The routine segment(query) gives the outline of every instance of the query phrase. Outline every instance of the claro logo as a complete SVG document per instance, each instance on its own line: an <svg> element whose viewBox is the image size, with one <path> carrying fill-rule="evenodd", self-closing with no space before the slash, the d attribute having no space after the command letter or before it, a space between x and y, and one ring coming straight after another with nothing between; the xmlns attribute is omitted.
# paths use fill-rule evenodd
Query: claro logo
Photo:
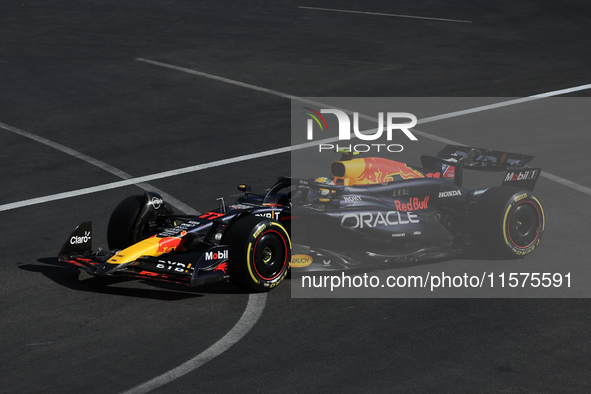
<svg viewBox="0 0 591 394"><path fill-rule="evenodd" d="M341 227L350 229L373 228L380 225L384 226L401 225L405 225L411 223L420 223L417 215L410 212L389 211L384 214L380 212L374 214L370 212L351 213L343 216L341 220Z"/></svg>
<svg viewBox="0 0 591 394"><path fill-rule="evenodd" d="M328 125L325 118L322 114L331 114L336 116L339 124L338 131L338 139L341 141L350 141L352 136L363 141L375 141L381 138L385 131L387 141L392 141L395 130L402 131L406 137L412 141L418 140L409 129L416 126L418 120L414 114L403 112L396 112L378 113L378 129L369 130L374 133L362 132L359 129L359 112L353 112L353 123L344 111L336 109L320 109L319 112L307 107L303 107L307 112L303 112L310 117L307 121L307 140L314 140L314 124L317 124L320 131L328 130ZM367 152L371 150L394 152L402 152L403 146L399 144L365 144L347 145L319 144L319 151L326 150L342 149L359 152ZM402 123L398 120L404 120ZM351 122L353 126L351 129Z"/></svg>
<svg viewBox="0 0 591 394"><path fill-rule="evenodd" d="M77 244L83 244L88 242L91 240L91 236L90 231L85 231L85 232L84 236L72 236L70 240L70 244L74 245Z"/></svg>

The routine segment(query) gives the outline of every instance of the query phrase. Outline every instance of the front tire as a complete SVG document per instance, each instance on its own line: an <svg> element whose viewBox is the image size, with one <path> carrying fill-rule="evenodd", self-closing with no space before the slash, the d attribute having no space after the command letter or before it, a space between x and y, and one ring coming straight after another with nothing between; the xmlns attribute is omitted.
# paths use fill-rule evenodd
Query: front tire
<svg viewBox="0 0 591 394"><path fill-rule="evenodd" d="M115 208L109 220L107 231L107 241L110 249L124 249L136 242L133 235L133 229L147 198L143 195L134 195L126 198Z"/></svg>
<svg viewBox="0 0 591 394"><path fill-rule="evenodd" d="M291 255L291 242L287 230L277 221L254 216L250 216L240 219L229 228L223 242L229 245L229 268L230 282L246 291L261 292L268 291L280 284L287 274Z"/></svg>
<svg viewBox="0 0 591 394"><path fill-rule="evenodd" d="M478 200L474 209L471 220L472 238L478 247L496 257L507 258L520 258L529 254L539 245L545 226L545 215L540 201L529 191L517 188L500 186L488 189Z"/></svg>

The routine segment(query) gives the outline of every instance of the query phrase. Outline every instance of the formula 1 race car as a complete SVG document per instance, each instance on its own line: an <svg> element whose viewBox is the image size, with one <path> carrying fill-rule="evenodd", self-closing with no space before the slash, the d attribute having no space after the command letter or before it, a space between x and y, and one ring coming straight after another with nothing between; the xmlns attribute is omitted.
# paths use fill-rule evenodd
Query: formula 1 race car
<svg viewBox="0 0 591 394"><path fill-rule="evenodd" d="M351 152L342 152L342 158L331 165L332 178L298 179L281 177L266 194L252 194L248 185L238 186L244 195L228 206L221 202L219 207L196 216L178 215L158 194L150 192L124 199L112 213L107 230L108 251L92 252L92 222L81 223L69 237L59 254L59 261L81 267L94 276L127 276L171 282L193 286L227 279L248 291L269 291L284 279L290 267L295 271L338 270L451 256L464 252L474 245L494 257L515 258L526 256L538 246L545 226L544 212L540 202L531 192L540 174L540 169L527 167L534 156L449 145L435 156L421 156L422 168L379 157L356 158ZM464 169L506 172L501 186L469 190L461 186Z"/></svg>

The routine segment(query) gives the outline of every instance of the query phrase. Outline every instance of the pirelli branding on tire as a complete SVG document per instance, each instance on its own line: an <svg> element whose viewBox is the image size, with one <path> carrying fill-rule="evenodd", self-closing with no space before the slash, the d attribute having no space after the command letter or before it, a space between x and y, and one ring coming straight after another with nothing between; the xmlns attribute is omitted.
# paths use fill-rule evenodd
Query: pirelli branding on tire
<svg viewBox="0 0 591 394"><path fill-rule="evenodd" d="M283 281L287 274L291 257L291 242L287 230L277 221L256 216L250 216L239 220L229 229L227 241L230 246L230 281L250 291L267 291L273 288Z"/></svg>
<svg viewBox="0 0 591 394"><path fill-rule="evenodd" d="M513 187L502 186L488 189L478 200L471 217L472 235L473 239L479 248L495 256L507 258L518 258L528 255L538 246L545 228L545 216L543 208L539 200L529 191Z"/></svg>

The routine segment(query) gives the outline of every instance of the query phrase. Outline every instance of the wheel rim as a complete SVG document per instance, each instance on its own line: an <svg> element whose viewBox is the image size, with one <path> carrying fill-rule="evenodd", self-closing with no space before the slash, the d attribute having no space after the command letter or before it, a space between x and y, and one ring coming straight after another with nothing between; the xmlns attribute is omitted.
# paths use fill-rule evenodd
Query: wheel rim
<svg viewBox="0 0 591 394"><path fill-rule="evenodd" d="M262 235L256 242L253 252L253 264L256 272L263 280L270 281L280 276L287 262L286 255L286 244L284 239L278 232L271 230L262 234Z"/></svg>
<svg viewBox="0 0 591 394"><path fill-rule="evenodd" d="M536 206L532 202L526 201L516 206L511 213L508 222L508 231L511 243L518 248L525 249L530 247L537 239L540 231L541 221L540 213Z"/></svg>
<svg viewBox="0 0 591 394"><path fill-rule="evenodd" d="M262 256L263 260L263 263L268 264L270 264L272 260L274 253L273 254L273 249L269 247L265 247L263 250Z"/></svg>

